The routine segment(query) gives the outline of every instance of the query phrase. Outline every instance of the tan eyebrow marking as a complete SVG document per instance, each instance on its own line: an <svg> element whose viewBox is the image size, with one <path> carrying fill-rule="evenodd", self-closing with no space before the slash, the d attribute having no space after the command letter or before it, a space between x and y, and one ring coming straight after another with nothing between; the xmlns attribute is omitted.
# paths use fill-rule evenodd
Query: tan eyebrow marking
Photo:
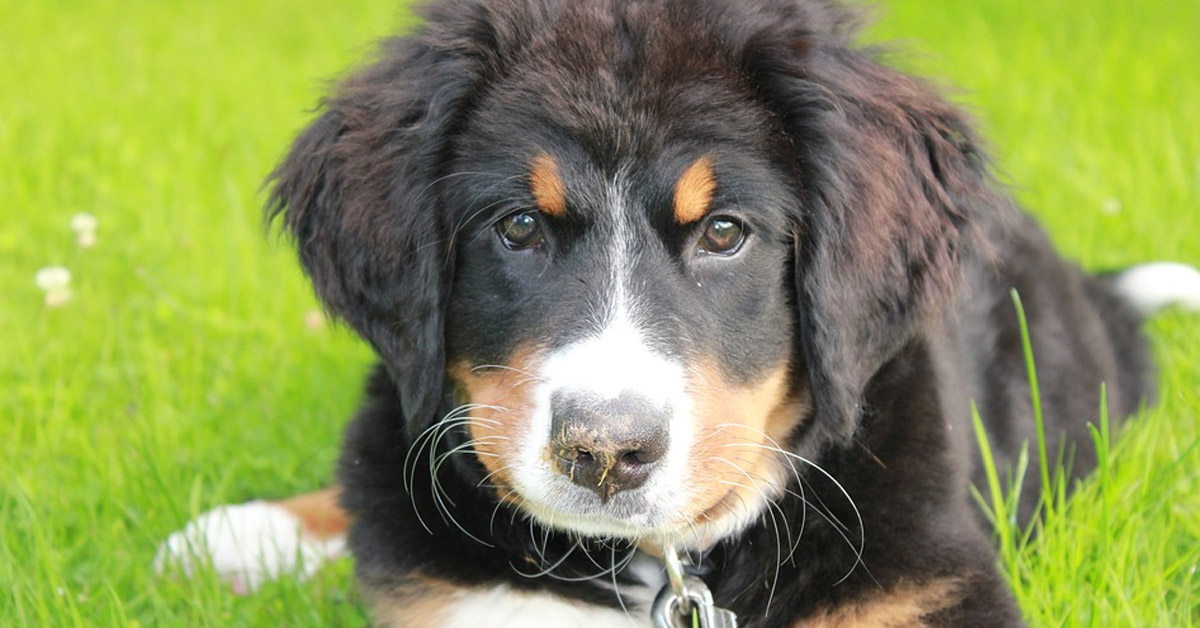
<svg viewBox="0 0 1200 628"><path fill-rule="evenodd" d="M708 210L713 198L716 185L715 176L713 169L713 158L707 155L698 159L685 169L675 186L674 203L674 215L677 222L682 225L690 224L701 219Z"/></svg>
<svg viewBox="0 0 1200 628"><path fill-rule="evenodd" d="M563 217L566 213L567 203L565 186L560 176L557 163L549 154L542 152L531 161L531 169L529 179L533 196L539 211L554 217Z"/></svg>

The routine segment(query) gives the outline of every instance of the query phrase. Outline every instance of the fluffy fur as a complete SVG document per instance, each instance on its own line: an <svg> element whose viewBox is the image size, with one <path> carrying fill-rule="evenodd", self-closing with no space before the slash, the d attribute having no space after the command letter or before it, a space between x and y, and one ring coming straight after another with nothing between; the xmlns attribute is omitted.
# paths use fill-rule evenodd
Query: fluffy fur
<svg viewBox="0 0 1200 628"><path fill-rule="evenodd" d="M1011 289L1023 298L1039 368L1050 451L1069 451L1075 476L1095 465L1086 425L1097 417L1102 383L1112 416L1125 416L1152 397L1152 370L1137 311L1112 289L1120 278L1091 276L1059 258L1042 232L989 178L986 158L967 118L922 81L888 68L853 43L855 16L825 0L449 0L432 5L419 31L384 42L377 60L338 87L275 173L270 213L281 218L322 301L373 346L381 360L346 436L339 472L358 572L379 624L395 626L475 625L482 604L498 626L592 616L592 625L648 625L645 605L662 581L653 561L665 543L682 547L717 599L751 628L811 625L1018 626L1021 617L997 570L988 530L968 498L968 484L982 478L968 408L977 403L1001 464L1010 464L1035 434ZM1031 482L1022 493L1021 515L1028 518L1039 495Z"/></svg>

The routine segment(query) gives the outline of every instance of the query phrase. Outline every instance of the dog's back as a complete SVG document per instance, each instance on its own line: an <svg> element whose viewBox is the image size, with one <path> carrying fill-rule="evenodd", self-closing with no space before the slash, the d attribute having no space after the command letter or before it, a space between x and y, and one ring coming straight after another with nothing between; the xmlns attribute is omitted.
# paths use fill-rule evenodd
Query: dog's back
<svg viewBox="0 0 1200 628"><path fill-rule="evenodd" d="M953 330L955 358L946 360L958 370L961 392L951 396L955 415L961 417L973 465L971 476L976 487L988 486L979 450L969 423L971 401L976 404L1002 477L1005 470L1015 471L1022 450L1030 457L1021 489L1019 521L1028 522L1039 500L1042 486L1033 392L1028 385L1028 370L1015 293L1026 319L1030 346L1038 378L1050 474L1061 463L1069 473L1067 480L1080 478L1095 468L1096 456L1091 426L1099 427L1103 407L1113 426L1155 399L1155 365L1142 328L1145 316L1154 308L1144 309L1144 301L1119 282L1123 272L1091 274L1060 257L1039 225L1022 213L1009 221L993 223L988 251L965 268L966 281L957 306L946 319L946 326ZM1154 270L1154 264L1130 268L1127 272L1140 272L1139 284L1173 282L1177 300L1187 303L1190 294L1200 294L1200 275L1188 267Z"/></svg>

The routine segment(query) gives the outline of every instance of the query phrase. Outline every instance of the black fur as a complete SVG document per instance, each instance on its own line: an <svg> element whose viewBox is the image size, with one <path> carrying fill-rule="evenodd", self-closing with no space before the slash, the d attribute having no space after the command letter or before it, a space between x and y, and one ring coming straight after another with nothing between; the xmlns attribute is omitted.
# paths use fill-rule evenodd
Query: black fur
<svg viewBox="0 0 1200 628"><path fill-rule="evenodd" d="M575 540L526 519L480 485L485 471L470 457L456 457L433 478L426 464L404 464L412 440L454 405L447 362L499 363L522 342L564 343L588 318L587 287L601 280L603 258L585 256L589 231L602 222L602 181L627 170L640 206L661 207L681 169L699 154L718 154L718 205L752 205L756 248L734 272L690 268L726 289L718 303L673 282L691 236L651 210L637 227L647 240L648 299L684 353L715 344L731 380L754 380L774 355L791 355L795 390L809 390L815 413L797 418L788 446L837 478L858 505L862 525L841 491L821 474L805 469L789 494L756 525L710 549L699 564L719 603L740 612L743 627L778 626L909 583L955 578L961 601L927 620L945 626L1020 626L1019 613L996 571L988 533L968 499L967 484L982 478L971 432L969 402L977 402L1001 461L1008 464L1035 435L1011 289L1023 298L1039 367L1051 451L1070 450L1077 476L1095 465L1085 424L1097 418L1101 382L1113 417L1126 416L1152 395L1151 366L1136 315L1100 280L1060 260L1038 227L992 184L981 148L964 116L920 81L886 68L852 45L854 16L824 1L451 0L432 7L419 33L385 42L377 62L343 83L276 172L270 212L282 215L320 298L377 349L382 365L368 386L366 404L348 430L340 469L346 507L356 518L350 541L366 587L380 593L414 573L464 585L502 582L613 607L619 600L595 582L522 577L545 568L543 556L564 556ZM531 286L527 279L544 259L505 257L487 234L494 219L532 203L519 175L538 150L553 152L574 180L589 180L555 230L550 250L573 263ZM556 568L555 576L584 576L633 550L625 542L592 540ZM780 562L771 520L782 512L804 534ZM440 515L433 480L443 488L456 523ZM1030 516L1038 491L1031 482L1022 495L1022 516ZM464 442L464 435L450 431L445 448Z"/></svg>

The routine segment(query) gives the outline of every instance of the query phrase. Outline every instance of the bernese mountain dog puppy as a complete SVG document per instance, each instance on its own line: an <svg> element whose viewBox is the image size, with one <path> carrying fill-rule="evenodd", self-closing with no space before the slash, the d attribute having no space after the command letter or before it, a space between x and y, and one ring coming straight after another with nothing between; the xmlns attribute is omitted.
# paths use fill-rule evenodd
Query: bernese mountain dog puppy
<svg viewBox="0 0 1200 628"><path fill-rule="evenodd" d="M1096 464L1087 426L1099 418L1102 385L1111 416L1127 416L1153 397L1153 364L1140 328L1143 315L1174 298L1200 302L1200 273L1181 265L1149 265L1096 277L1059 258L1045 235L990 176L988 161L966 116L922 81L886 67L853 43L855 15L825 0L448 0L431 5L418 32L384 42L378 60L340 84L274 174L269 213L284 224L324 305L370 343L380 358L360 410L346 432L337 489L295 500L220 511L223 530L194 523L166 544L167 555L200 538L211 552L225 536L263 535L285 544L288 521L305 528L294 558L338 552L344 527L376 623L387 627L691 626L685 611L695 609L702 624L770 628L810 626L1019 626L1023 621L997 566L989 528L969 495L969 484L985 485L971 418L974 403L1003 470L1037 437L1013 292L1022 300L1041 381L1047 449L1067 451L1076 478ZM1036 460L1019 499L1022 519L1032 517L1039 498ZM264 557L235 555L224 562L245 570Z"/></svg>

